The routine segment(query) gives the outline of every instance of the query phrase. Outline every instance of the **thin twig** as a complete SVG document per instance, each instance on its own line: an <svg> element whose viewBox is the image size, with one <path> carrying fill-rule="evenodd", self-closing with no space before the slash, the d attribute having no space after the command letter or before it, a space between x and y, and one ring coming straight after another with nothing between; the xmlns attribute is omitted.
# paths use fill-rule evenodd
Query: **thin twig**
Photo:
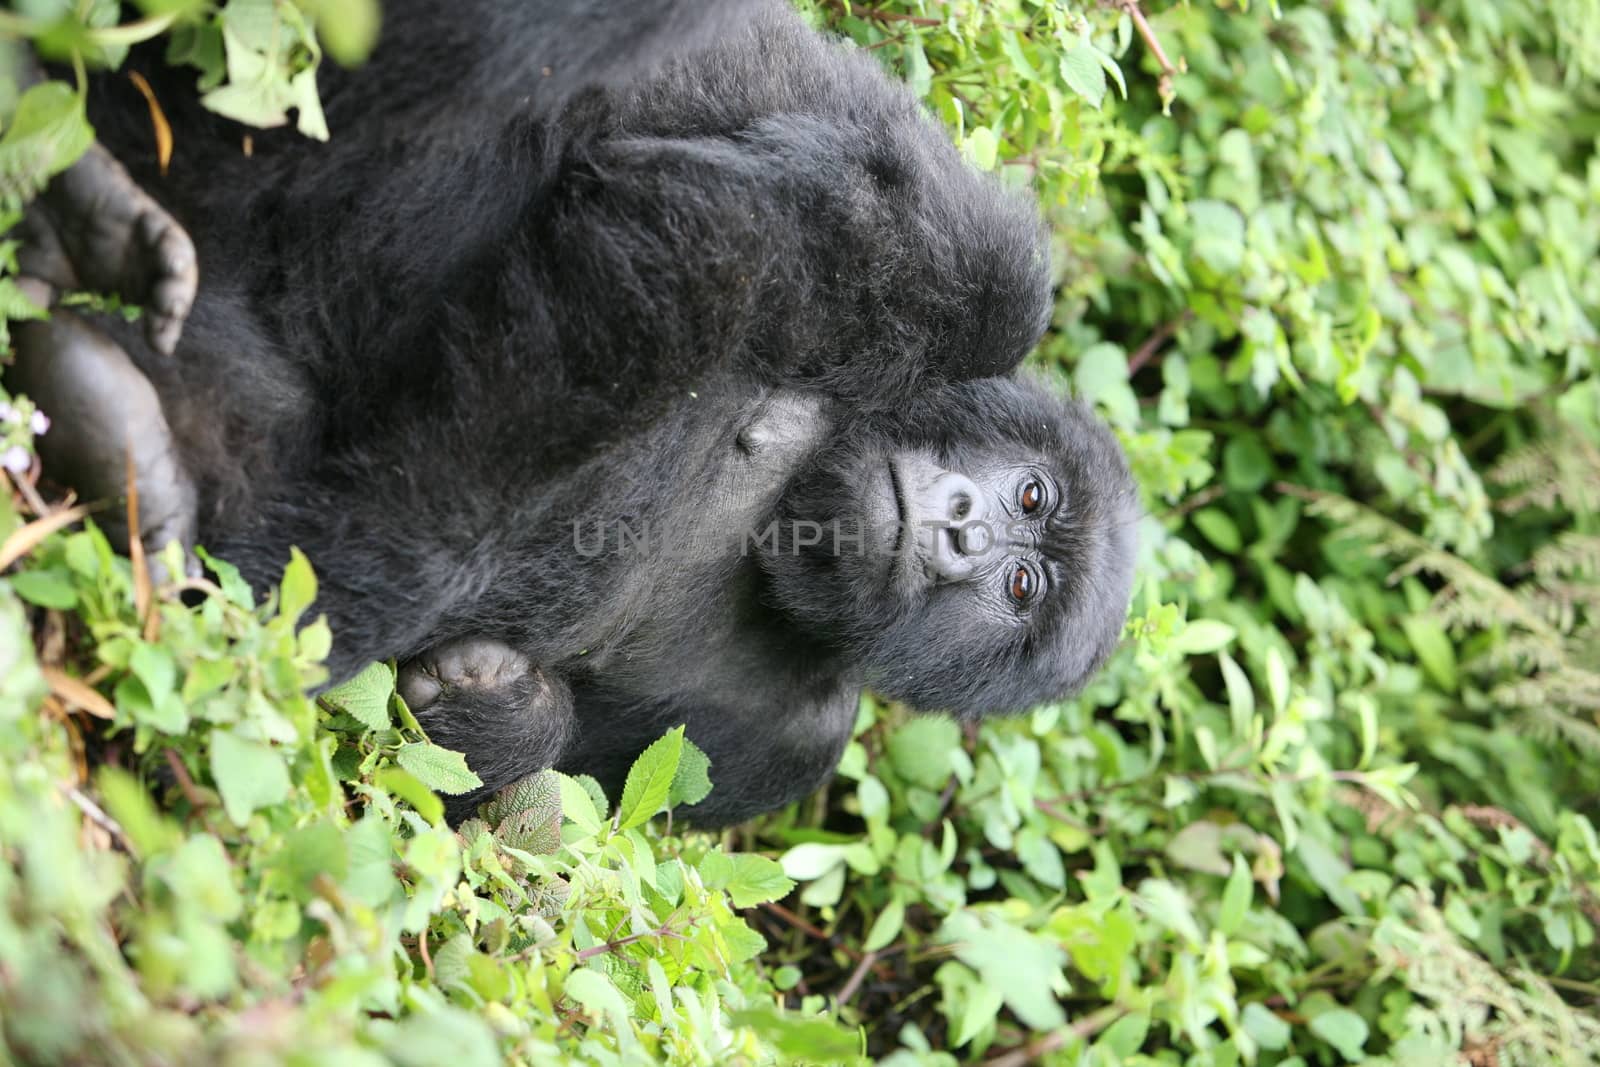
<svg viewBox="0 0 1600 1067"><path fill-rule="evenodd" d="M985 1067L1024 1067L1065 1046L1069 1039L1086 1039L1106 1028L1127 1013L1127 1009L1114 1004L1109 1005L1062 1028L1043 1035L1026 1044L983 1062Z"/></svg>
<svg viewBox="0 0 1600 1067"><path fill-rule="evenodd" d="M1141 38L1156 60L1161 70L1161 75L1158 82L1158 91L1165 107L1175 97L1174 78L1178 71L1166 54L1159 40L1140 7L1138 0L1117 0L1116 6L1129 16Z"/></svg>
<svg viewBox="0 0 1600 1067"><path fill-rule="evenodd" d="M120 847L131 854L134 851L123 828L80 790L76 786L63 784L60 788L86 818L105 831L116 840Z"/></svg>
<svg viewBox="0 0 1600 1067"><path fill-rule="evenodd" d="M666 923L654 929L608 941L579 951L575 957L581 961L612 952L631 944L654 938L670 938L680 940L689 940L683 934L673 929Z"/></svg>
<svg viewBox="0 0 1600 1067"><path fill-rule="evenodd" d="M1135 351L1128 359L1127 373L1130 377L1143 368L1166 342L1172 338L1178 329L1192 318L1193 312L1186 309L1182 314L1158 327Z"/></svg>
<svg viewBox="0 0 1600 1067"><path fill-rule="evenodd" d="M206 799L201 793L176 750L170 747L164 750L164 756L180 789L191 806L197 809L206 806Z"/></svg>
<svg viewBox="0 0 1600 1067"><path fill-rule="evenodd" d="M860 959L837 996L837 1004L841 1007L849 1003L859 989L868 971L872 969L878 958L878 953L874 951L867 951Z"/></svg>
<svg viewBox="0 0 1600 1067"><path fill-rule="evenodd" d="M428 944L428 932L425 924L418 934L418 949L430 983L435 982L435 971Z"/></svg>

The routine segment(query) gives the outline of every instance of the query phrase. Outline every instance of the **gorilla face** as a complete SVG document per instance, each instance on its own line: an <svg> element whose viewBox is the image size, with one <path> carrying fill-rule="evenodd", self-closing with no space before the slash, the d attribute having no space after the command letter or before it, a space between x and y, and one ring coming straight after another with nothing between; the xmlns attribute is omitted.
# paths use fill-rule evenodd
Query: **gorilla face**
<svg viewBox="0 0 1600 1067"><path fill-rule="evenodd" d="M851 425L791 478L777 506L775 532L759 556L772 604L806 634L834 649L864 685L925 710L945 709L969 716L1027 706L1075 692L1113 649L1125 614L1135 542L1136 496L1125 462L1112 436L1079 406L1063 404L1029 383L985 381L947 387L887 425Z"/></svg>

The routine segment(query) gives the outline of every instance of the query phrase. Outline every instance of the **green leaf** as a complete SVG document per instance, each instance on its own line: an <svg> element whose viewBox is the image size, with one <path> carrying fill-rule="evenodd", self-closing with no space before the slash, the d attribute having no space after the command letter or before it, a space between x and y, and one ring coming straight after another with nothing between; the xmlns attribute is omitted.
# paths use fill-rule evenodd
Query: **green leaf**
<svg viewBox="0 0 1600 1067"><path fill-rule="evenodd" d="M1092 45L1083 42L1063 53L1060 62L1060 70L1062 79L1066 85L1096 109L1100 108L1107 90L1106 72L1101 55Z"/></svg>
<svg viewBox="0 0 1600 1067"><path fill-rule="evenodd" d="M1243 548L1243 537L1235 520L1226 512L1218 508L1208 507L1196 511L1191 517L1191 521L1199 532L1216 548L1229 555L1237 554Z"/></svg>
<svg viewBox="0 0 1600 1067"><path fill-rule="evenodd" d="M619 1032L632 1030L629 1023L631 1013L629 1002L609 979L598 971L585 967L573 971L566 979L565 994L594 1019L603 1019Z"/></svg>
<svg viewBox="0 0 1600 1067"><path fill-rule="evenodd" d="M728 857L732 862L732 874L723 887L729 894L736 908L748 908L760 903L782 899L793 889L796 883L786 876L780 864L763 856L740 853Z"/></svg>
<svg viewBox="0 0 1600 1067"><path fill-rule="evenodd" d="M862 946L863 951L874 952L887 947L898 937L902 929L905 915L905 900L897 893L879 913L874 921Z"/></svg>
<svg viewBox="0 0 1600 1067"><path fill-rule="evenodd" d="M713 785L708 773L711 763L708 756L685 736L678 768L673 779L667 802L670 807L695 804L705 799L711 792Z"/></svg>
<svg viewBox="0 0 1600 1067"><path fill-rule="evenodd" d="M309 561L297 547L290 547L291 559L284 572L280 585L279 616L292 621L298 620L303 613L315 600L317 587L316 579Z"/></svg>
<svg viewBox="0 0 1600 1067"><path fill-rule="evenodd" d="M1368 1026L1361 1016L1347 1009L1335 1008L1318 1015L1310 1020L1309 1025L1311 1032L1337 1049L1347 1062L1358 1063L1364 1059L1364 1046L1369 1034Z"/></svg>
<svg viewBox="0 0 1600 1067"><path fill-rule="evenodd" d="M237 567L214 557L201 546L196 545L194 550L196 554L214 574L225 598L230 602L247 610L254 610L255 604L253 591L249 585L242 577Z"/></svg>
<svg viewBox="0 0 1600 1067"><path fill-rule="evenodd" d="M401 1067L437 1067L442 1063L453 1067L496 1067L503 1062L494 1033L486 1022L474 1014L447 1006L436 1006L424 1012L409 1014L390 1030L384 1044L384 1052L391 1061Z"/></svg>
<svg viewBox="0 0 1600 1067"><path fill-rule="evenodd" d="M1182 655L1198 655L1216 652L1231 643L1237 637L1237 632L1233 626L1219 621L1207 619L1196 619L1186 623L1181 631L1172 639L1171 647Z"/></svg>
<svg viewBox="0 0 1600 1067"><path fill-rule="evenodd" d="M221 796L226 813L235 825L243 826L255 810L284 802L290 794L291 784L281 752L269 746L241 739L228 730L216 729L211 732L209 759L211 774Z"/></svg>
<svg viewBox="0 0 1600 1067"><path fill-rule="evenodd" d="M626 779L619 810L618 830L626 830L649 821L666 803L678 770L684 739L684 728L681 724L650 745L633 764Z"/></svg>
<svg viewBox="0 0 1600 1067"><path fill-rule="evenodd" d="M468 766L463 755L427 742L416 742L403 745L395 752L396 763L434 791L453 795L464 794L482 786L482 781Z"/></svg>
<svg viewBox="0 0 1600 1067"><path fill-rule="evenodd" d="M1224 888L1219 908L1217 927L1225 936L1231 936L1241 928L1253 896L1253 883L1251 869L1242 856L1236 853L1233 858L1232 869Z"/></svg>
<svg viewBox="0 0 1600 1067"><path fill-rule="evenodd" d="M1287 1048L1291 1035L1291 1026L1259 1002L1251 1002L1245 1006L1241 1014L1241 1022L1244 1029L1261 1048L1270 1051L1280 1051Z"/></svg>
<svg viewBox="0 0 1600 1067"><path fill-rule="evenodd" d="M394 673L386 663L371 663L354 677L322 694L322 700L329 705L348 713L362 723L368 730L377 731L390 727L389 702L394 690Z"/></svg>
<svg viewBox="0 0 1600 1067"><path fill-rule="evenodd" d="M567 775L558 773L558 786L563 817L578 826L585 834L594 835L599 834L604 824L604 819L590 794L579 781Z"/></svg>
<svg viewBox="0 0 1600 1067"><path fill-rule="evenodd" d="M64 569L51 568L18 572L10 576L9 581L13 589L21 598L41 607L67 611L77 605L77 592L69 574Z"/></svg>
<svg viewBox="0 0 1600 1067"><path fill-rule="evenodd" d="M67 84L57 81L45 81L30 88L21 97L0 142L0 202L10 205L31 197L44 187L50 177L66 169L87 151L94 137L86 118L82 98Z"/></svg>
<svg viewBox="0 0 1600 1067"><path fill-rule="evenodd" d="M954 945L957 958L977 972L987 986L999 992L1006 1005L1029 1027L1043 1031L1064 1025L1065 1016L1057 996L1068 988L1063 968L1067 957L1058 945L1012 925L993 911L972 909L954 912L946 918L937 935L941 942Z"/></svg>
<svg viewBox="0 0 1600 1067"><path fill-rule="evenodd" d="M943 716L918 716L909 719L894 730L888 741L887 752L894 770L904 780L931 790L942 789L951 774L950 753L961 746L960 728L954 720Z"/></svg>
<svg viewBox="0 0 1600 1067"><path fill-rule="evenodd" d="M1454 646L1444 628L1435 618L1413 614L1400 619L1406 637L1424 670L1439 687L1447 692L1455 692L1460 684Z"/></svg>
<svg viewBox="0 0 1600 1067"><path fill-rule="evenodd" d="M980 126L973 129L967 136L963 144L963 151L974 167L986 171L994 169L998 156L998 140L992 129Z"/></svg>
<svg viewBox="0 0 1600 1067"><path fill-rule="evenodd" d="M443 803L432 790L415 776L397 766L381 767L374 775L375 783L387 792L407 803L431 825L438 826L444 821Z"/></svg>

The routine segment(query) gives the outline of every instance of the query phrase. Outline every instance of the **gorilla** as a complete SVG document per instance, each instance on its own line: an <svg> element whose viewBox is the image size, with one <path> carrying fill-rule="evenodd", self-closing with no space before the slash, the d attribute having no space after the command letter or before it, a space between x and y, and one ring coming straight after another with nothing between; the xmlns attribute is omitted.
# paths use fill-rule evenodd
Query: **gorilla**
<svg viewBox="0 0 1600 1067"><path fill-rule="evenodd" d="M199 107L188 76L137 50L130 61L154 86L175 136L169 170L157 163L146 102L117 74L90 87L98 148L43 196L25 224L24 272L46 293L90 281L148 304L144 326L69 311L21 329L13 383L58 415L45 466L86 493L119 494L130 441L149 541L197 540L264 589L298 545L317 566L335 681L380 658L401 662L401 691L435 742L463 752L484 786L448 806L457 821L490 792L544 766L596 775L613 792L644 746L678 723L712 760L713 793L686 813L700 825L730 824L807 794L830 775L850 735L862 689L962 718L1022 709L1078 690L1115 647L1129 601L1138 503L1115 438L1088 413L1014 370L1046 328L1052 303L1044 232L1033 208L969 166L914 99L865 56L824 38L781 3L731 0L388 0L382 38L365 67L319 75L332 142L242 128Z"/></svg>

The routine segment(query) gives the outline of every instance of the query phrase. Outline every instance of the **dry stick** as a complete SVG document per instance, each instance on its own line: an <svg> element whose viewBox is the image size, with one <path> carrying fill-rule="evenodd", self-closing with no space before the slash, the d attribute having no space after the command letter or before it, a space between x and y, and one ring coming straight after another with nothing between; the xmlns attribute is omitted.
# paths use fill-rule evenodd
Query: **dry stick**
<svg viewBox="0 0 1600 1067"><path fill-rule="evenodd" d="M0 546L0 571L4 569L28 553L52 533L79 520L88 514L89 509L82 505L50 513L38 511L34 513L44 516L34 520L14 531ZM24 481L16 480L18 486L27 485Z"/></svg>
<svg viewBox="0 0 1600 1067"><path fill-rule="evenodd" d="M205 807L207 802L194 781L176 750L169 747L164 750L164 756L182 793L191 806L197 809Z"/></svg>
<svg viewBox="0 0 1600 1067"><path fill-rule="evenodd" d="M1128 1009L1112 1004L1076 1021L1069 1026L1050 1032L1020 1047L985 1061L983 1067L1025 1067L1043 1057L1062 1048L1070 1038L1086 1039L1101 1031L1127 1013Z"/></svg>
<svg viewBox="0 0 1600 1067"><path fill-rule="evenodd" d="M85 817L105 831L127 852L133 853L133 849L124 831L121 826L75 786L61 785L62 791L82 813Z"/></svg>
<svg viewBox="0 0 1600 1067"><path fill-rule="evenodd" d="M423 963L430 983L435 982L435 971L428 945L428 927L424 925L418 934L418 943L419 953Z"/></svg>
<svg viewBox="0 0 1600 1067"><path fill-rule="evenodd" d="M878 956L877 951L868 951L862 957L837 995L836 1004L841 1007L849 1003L863 982L867 973L876 963Z"/></svg>
<svg viewBox="0 0 1600 1067"><path fill-rule="evenodd" d="M1129 16L1141 38L1156 60L1162 71L1158 84L1158 91L1164 104L1170 101L1175 95L1173 80L1178 70L1167 56L1160 42L1141 9L1137 0L1117 0L1116 5Z"/></svg>
<svg viewBox="0 0 1600 1067"><path fill-rule="evenodd" d="M1143 342L1128 359L1127 372L1130 377L1141 369L1176 332L1179 328L1193 317L1192 311L1185 310L1180 316L1161 325Z"/></svg>

